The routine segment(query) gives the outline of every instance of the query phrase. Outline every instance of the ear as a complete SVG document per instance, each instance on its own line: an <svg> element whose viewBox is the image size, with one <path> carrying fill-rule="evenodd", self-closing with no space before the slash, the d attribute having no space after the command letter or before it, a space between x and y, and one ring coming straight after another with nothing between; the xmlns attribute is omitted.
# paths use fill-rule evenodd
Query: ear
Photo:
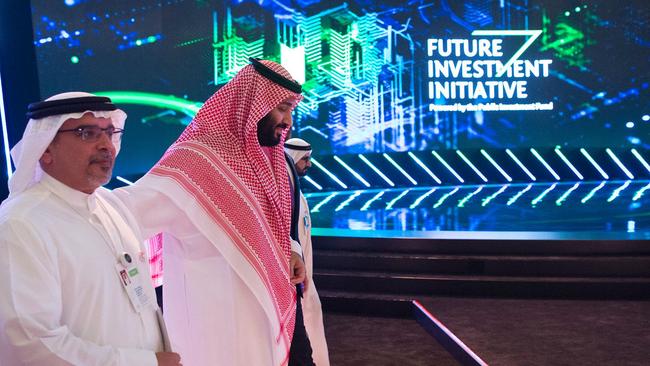
<svg viewBox="0 0 650 366"><path fill-rule="evenodd" d="M39 160L40 163L42 167L49 166L54 160L54 158L52 153L50 150L50 146L48 146L48 147Z"/></svg>

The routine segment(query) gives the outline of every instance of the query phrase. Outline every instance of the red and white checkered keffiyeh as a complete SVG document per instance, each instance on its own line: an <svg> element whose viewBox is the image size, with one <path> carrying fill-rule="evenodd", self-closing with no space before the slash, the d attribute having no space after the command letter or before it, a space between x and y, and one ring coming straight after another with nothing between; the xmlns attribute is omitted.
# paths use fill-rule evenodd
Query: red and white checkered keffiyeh
<svg viewBox="0 0 650 366"><path fill-rule="evenodd" d="M282 143L270 149L270 157L265 156L257 138L257 122L287 98L294 98L296 104L302 99L301 95L288 90L257 73L252 65L248 65L208 100L198 112L192 122L151 171L150 174L171 178L186 191L191 194L209 215L211 220L225 231L262 280L275 305L280 325L276 341L284 338L284 344L290 345L295 322L296 289L290 282L289 264L291 253L290 236L291 198ZM268 61L261 61L268 67L289 79L290 75L281 65Z"/></svg>

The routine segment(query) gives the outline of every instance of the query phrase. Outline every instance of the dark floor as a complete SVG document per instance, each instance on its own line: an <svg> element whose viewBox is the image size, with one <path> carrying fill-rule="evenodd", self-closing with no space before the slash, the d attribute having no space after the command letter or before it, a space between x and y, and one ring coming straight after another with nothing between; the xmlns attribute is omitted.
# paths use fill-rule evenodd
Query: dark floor
<svg viewBox="0 0 650 366"><path fill-rule="evenodd" d="M355 365L360 366L370 365L375 366L422 366L426 365L457 366L458 364L415 320L407 319L368 317L336 314L325 314L325 326L330 356L331 366Z"/></svg>
<svg viewBox="0 0 650 366"><path fill-rule="evenodd" d="M480 357L491 365L650 365L650 301L519 300L509 299L428 298L421 300L422 304ZM451 356L412 319L375 318L333 314L326 314L325 321L332 365L458 365Z"/></svg>
<svg viewBox="0 0 650 366"><path fill-rule="evenodd" d="M650 301L525 300L503 299L431 298L420 301L425 307L456 334L468 346L485 361L491 365L650 365Z"/></svg>

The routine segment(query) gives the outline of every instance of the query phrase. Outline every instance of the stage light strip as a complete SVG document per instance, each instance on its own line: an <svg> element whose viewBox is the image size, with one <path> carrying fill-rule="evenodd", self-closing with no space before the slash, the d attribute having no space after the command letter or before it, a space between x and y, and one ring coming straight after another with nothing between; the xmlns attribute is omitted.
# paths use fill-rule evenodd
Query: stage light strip
<svg viewBox="0 0 650 366"><path fill-rule="evenodd" d="M322 191L322 186L320 185L310 177L308 176L304 176L304 179L307 181L320 191L321 189Z"/></svg>
<svg viewBox="0 0 650 366"><path fill-rule="evenodd" d="M442 183L440 179L416 156L412 152L408 152L408 155L421 167L439 184L441 184Z"/></svg>
<svg viewBox="0 0 650 366"><path fill-rule="evenodd" d="M340 158L338 156L334 156L334 160L335 160L347 170L358 180L366 187L370 187L370 185L360 174L355 171L346 163Z"/></svg>
<svg viewBox="0 0 650 366"><path fill-rule="evenodd" d="M556 153L565 163L574 173L580 180L584 180L584 177L575 167L561 151L560 149L556 148L555 151Z"/></svg>
<svg viewBox="0 0 650 366"><path fill-rule="evenodd" d="M628 180L621 186L615 190L614 190L610 196L607 201L608 203L614 201L618 196L619 198L620 193L624 190L630 185L630 181Z"/></svg>
<svg viewBox="0 0 650 366"><path fill-rule="evenodd" d="M508 184L506 184L500 189L496 192L489 196L484 199L481 206L484 207L495 198L506 190L510 185Z"/></svg>
<svg viewBox="0 0 650 366"><path fill-rule="evenodd" d="M532 188L532 184L533 183L529 184L523 189L516 193L515 196L512 197L508 200L507 205L508 206L509 206L515 203L521 196Z"/></svg>
<svg viewBox="0 0 650 366"><path fill-rule="evenodd" d="M417 307L419 311L425 315L435 326L443 335L443 337L451 340L453 347L461 350L463 355L464 355L462 365L486 366L489 365L477 355L466 345L450 330L441 322L436 318L423 306L416 300L412 300L412 304ZM437 340L439 338L434 335Z"/></svg>
<svg viewBox="0 0 650 366"><path fill-rule="evenodd" d="M6 169L8 178L11 178L13 174L11 160L9 143L7 123L6 118L4 106L4 97L2 85L2 79L0 74L0 118L2 125L3 146L5 155L6 163Z"/></svg>
<svg viewBox="0 0 650 366"><path fill-rule="evenodd" d="M329 195L322 201L312 208L311 212L313 213L318 212L320 208L331 200L340 193L338 192L334 192Z"/></svg>
<svg viewBox="0 0 650 366"><path fill-rule="evenodd" d="M364 211L368 210L368 209L372 203L382 197L386 191L387 190L383 190L379 192L376 195L365 203L360 210L360 211Z"/></svg>
<svg viewBox="0 0 650 366"><path fill-rule="evenodd" d="M335 210L335 212L337 212L341 210L347 206L355 199L360 195L362 194L362 191L358 190L354 192L354 193L350 195L351 196L339 204Z"/></svg>
<svg viewBox="0 0 650 366"><path fill-rule="evenodd" d="M116 178L117 180L122 182L128 185L133 185L134 183L120 176L116 176Z"/></svg>
<svg viewBox="0 0 650 366"><path fill-rule="evenodd" d="M459 187L456 187L455 189L447 193L440 198L436 204L434 204L433 208L437 208L441 206L447 198L451 196L456 193L459 189Z"/></svg>
<svg viewBox="0 0 650 366"><path fill-rule="evenodd" d="M632 154L637 158L650 174L650 164L639 154L635 148L631 149Z"/></svg>
<svg viewBox="0 0 650 366"><path fill-rule="evenodd" d="M427 192L416 199L409 207L411 209L413 209L420 205L420 203L430 195L436 191L437 189L438 188L434 187Z"/></svg>
<svg viewBox="0 0 650 366"><path fill-rule="evenodd" d="M417 185L417 182L400 166L388 155L388 154L384 153L382 155L399 171L414 185Z"/></svg>
<svg viewBox="0 0 650 366"><path fill-rule="evenodd" d="M602 188L605 184L604 180L603 182L602 182L585 196L581 201L582 204L584 204L592 198L596 192Z"/></svg>
<svg viewBox="0 0 650 366"><path fill-rule="evenodd" d="M559 199L555 202L557 206L561 206L562 204L574 190L578 188L580 184L580 182L576 182L574 185L563 194L561 195Z"/></svg>
<svg viewBox="0 0 650 366"><path fill-rule="evenodd" d="M506 149L506 152L512 159L528 176L532 181L536 181L536 178L524 165L515 155L510 149Z"/></svg>
<svg viewBox="0 0 650 366"><path fill-rule="evenodd" d="M349 187L327 169L319 162L313 157L311 157L311 163L315 165L320 169L343 188L346 189Z"/></svg>
<svg viewBox="0 0 650 366"><path fill-rule="evenodd" d="M460 150L456 150L456 153L460 156L462 160L466 162L470 167L483 181L487 183L489 181L488 180L478 169Z"/></svg>
<svg viewBox="0 0 650 366"><path fill-rule="evenodd" d="M481 149L481 154L497 169L508 182L512 182L512 179L496 162L484 149Z"/></svg>
<svg viewBox="0 0 650 366"><path fill-rule="evenodd" d="M394 204L407 194L408 194L411 189L406 189L406 190L402 192L402 193L392 200L387 204L386 209L389 210L394 206Z"/></svg>
<svg viewBox="0 0 650 366"><path fill-rule="evenodd" d="M435 150L432 150L432 154L452 173L459 181L459 182L464 183L464 179L444 160Z"/></svg>
<svg viewBox="0 0 650 366"><path fill-rule="evenodd" d="M601 175L604 179L609 179L609 177L607 173L603 170L591 156L584 148L581 148L580 151L587 159L597 170Z"/></svg>
<svg viewBox="0 0 650 366"><path fill-rule="evenodd" d="M641 198L646 190L650 189L650 184L647 185L635 193L634 198L633 196L633 201L636 201Z"/></svg>
<svg viewBox="0 0 650 366"><path fill-rule="evenodd" d="M619 167L626 175L629 179L634 179L634 177L632 173L628 170L610 148L606 148L607 153L611 158Z"/></svg>
<svg viewBox="0 0 650 366"><path fill-rule="evenodd" d="M464 207L465 203L466 203L474 196L480 192L484 188L483 186L479 186L476 190L472 192L458 202L457 207L462 208L460 207Z"/></svg>
<svg viewBox="0 0 650 366"><path fill-rule="evenodd" d="M552 174L555 179L559 181L560 179L559 175L554 171L551 167L543 158L534 148L530 148L531 153L537 158L548 171Z"/></svg>
<svg viewBox="0 0 650 366"><path fill-rule="evenodd" d="M536 207L537 203L541 202L544 197L556 187L558 183L553 183L552 185L543 192L537 197L531 201L531 205Z"/></svg>
<svg viewBox="0 0 650 366"><path fill-rule="evenodd" d="M374 165L364 156L360 154L357 156L376 173L387 183L392 187L396 185L384 174Z"/></svg>

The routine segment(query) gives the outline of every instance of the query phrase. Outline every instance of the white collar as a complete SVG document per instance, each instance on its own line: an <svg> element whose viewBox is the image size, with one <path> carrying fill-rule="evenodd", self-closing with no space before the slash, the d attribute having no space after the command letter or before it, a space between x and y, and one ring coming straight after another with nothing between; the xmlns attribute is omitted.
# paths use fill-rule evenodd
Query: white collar
<svg viewBox="0 0 650 366"><path fill-rule="evenodd" d="M68 186L47 174L44 171L40 182L48 188L52 192L73 207L73 209L89 213L94 211L97 205L96 189L91 195L72 188Z"/></svg>

